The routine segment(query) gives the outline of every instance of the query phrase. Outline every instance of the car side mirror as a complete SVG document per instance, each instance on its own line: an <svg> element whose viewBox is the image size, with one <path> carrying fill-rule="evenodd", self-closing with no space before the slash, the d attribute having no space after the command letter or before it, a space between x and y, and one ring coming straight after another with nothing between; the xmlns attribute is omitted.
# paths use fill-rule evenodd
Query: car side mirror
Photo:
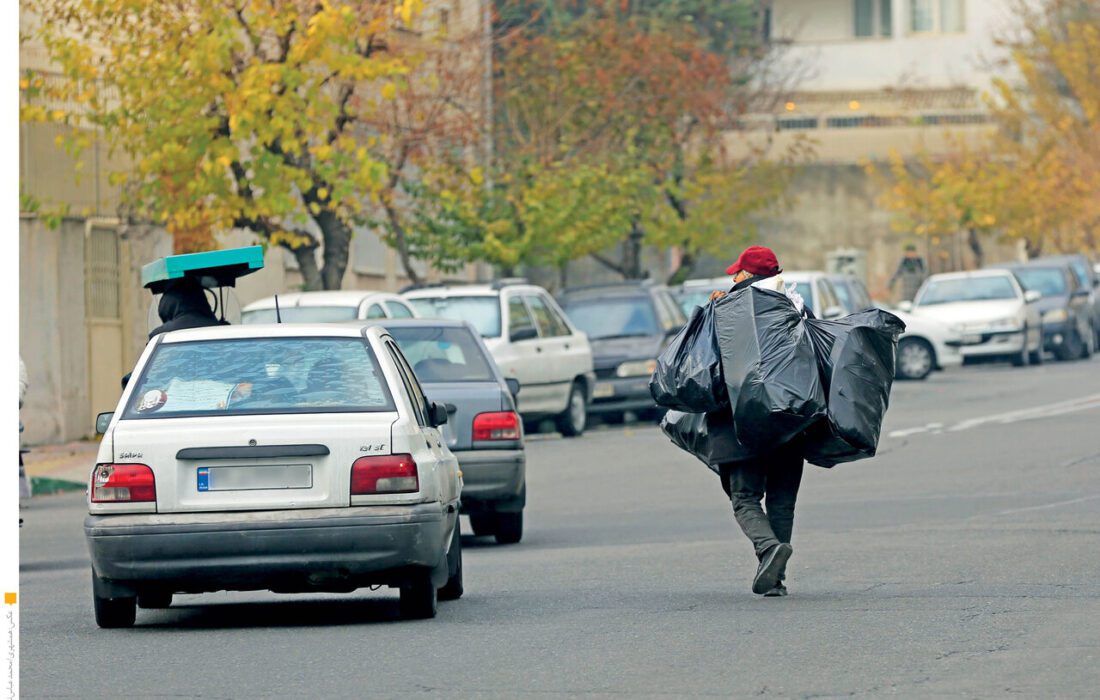
<svg viewBox="0 0 1100 700"><path fill-rule="evenodd" d="M438 428L447 423L449 418L446 404L440 404L432 401L429 406L429 421L432 427Z"/></svg>
<svg viewBox="0 0 1100 700"><path fill-rule="evenodd" d="M844 309L838 305L826 308L822 315L822 318L828 320L838 318L844 315L845 313Z"/></svg>
<svg viewBox="0 0 1100 700"><path fill-rule="evenodd" d="M901 302L897 304L897 309L906 312L912 312L914 308L914 305L912 301L906 300Z"/></svg>
<svg viewBox="0 0 1100 700"><path fill-rule="evenodd" d="M1038 291L1034 290L1027 290L1024 295L1024 299L1026 303L1033 303L1038 302L1042 298L1042 294Z"/></svg>
<svg viewBox="0 0 1100 700"><path fill-rule="evenodd" d="M520 391L521 386L519 381L515 378L510 377L505 379L505 383L507 384L509 391L513 398L517 398Z"/></svg>
<svg viewBox="0 0 1100 700"><path fill-rule="evenodd" d="M101 435L105 434L113 418L114 412L105 412L97 415L95 422L95 430L97 435Z"/></svg>
<svg viewBox="0 0 1100 700"><path fill-rule="evenodd" d="M526 327L511 331L509 338L511 342L518 342L538 338L538 332L536 328L532 327Z"/></svg>

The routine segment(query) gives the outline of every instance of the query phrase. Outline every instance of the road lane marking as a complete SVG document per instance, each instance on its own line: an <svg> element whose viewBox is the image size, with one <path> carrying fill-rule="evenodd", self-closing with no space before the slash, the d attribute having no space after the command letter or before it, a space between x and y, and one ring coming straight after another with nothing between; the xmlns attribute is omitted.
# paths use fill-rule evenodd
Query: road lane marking
<svg viewBox="0 0 1100 700"><path fill-rule="evenodd" d="M949 432L957 432L991 424L1009 424L1022 421L1053 417L1100 407L1100 393L1074 399L997 414L964 420L945 429ZM924 426L896 430L887 434L889 438L902 438L917 434L939 432L944 429L942 423L931 423Z"/></svg>
<svg viewBox="0 0 1100 700"><path fill-rule="evenodd" d="M1100 498L1100 494L1088 496L1040 505L1014 509L1005 510L998 513L998 515L1016 514L1025 512L1042 510L1046 509L1059 507L1094 500Z"/></svg>

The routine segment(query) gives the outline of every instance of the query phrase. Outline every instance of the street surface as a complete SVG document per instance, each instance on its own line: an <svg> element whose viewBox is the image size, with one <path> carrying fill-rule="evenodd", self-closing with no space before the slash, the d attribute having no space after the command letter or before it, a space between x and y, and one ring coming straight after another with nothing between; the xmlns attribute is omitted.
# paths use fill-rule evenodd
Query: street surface
<svg viewBox="0 0 1100 700"><path fill-rule="evenodd" d="M591 697L763 696L780 697L1095 697L1100 687L1100 356L1092 361L1019 369L995 365L939 373L922 383L897 383L878 458L828 470L807 466L797 516L787 598L763 599L749 591L756 562L714 475L648 425L597 430L576 441L538 435L529 444L527 531L521 544L507 547L464 536L466 596L442 605L435 621L400 622L395 591L285 596L266 593L224 593L178 597L169 611L138 611L137 628L99 631L93 621L88 564L82 534L82 495L38 497L22 514L21 689L24 697L179 697L183 698L374 697L433 694L458 698L581 695Z"/></svg>

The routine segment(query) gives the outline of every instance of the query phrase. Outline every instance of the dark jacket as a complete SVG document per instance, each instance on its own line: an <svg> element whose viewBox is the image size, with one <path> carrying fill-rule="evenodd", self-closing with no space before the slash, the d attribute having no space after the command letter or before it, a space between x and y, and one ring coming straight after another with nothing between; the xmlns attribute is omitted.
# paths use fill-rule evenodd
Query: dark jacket
<svg viewBox="0 0 1100 700"><path fill-rule="evenodd" d="M150 339L160 334L176 330L214 326L227 324L216 317L208 302L203 288L196 282L186 277L176 282L165 291L160 300L158 308L158 314L163 323L148 334Z"/></svg>

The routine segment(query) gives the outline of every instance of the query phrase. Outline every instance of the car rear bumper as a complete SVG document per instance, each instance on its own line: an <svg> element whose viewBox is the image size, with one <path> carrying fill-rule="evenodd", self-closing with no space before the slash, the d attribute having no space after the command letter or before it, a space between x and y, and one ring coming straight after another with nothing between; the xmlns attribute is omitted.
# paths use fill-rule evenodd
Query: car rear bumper
<svg viewBox="0 0 1100 700"><path fill-rule="evenodd" d="M456 507L434 503L409 506L378 506L249 512L123 515L91 515L86 518L84 528L97 584L120 589L155 586L175 591L200 592L220 590L348 590L374 584L399 585L413 571L439 568L457 517Z"/></svg>
<svg viewBox="0 0 1100 700"><path fill-rule="evenodd" d="M593 392L593 400L588 409L590 414L598 414L652 409L657 408L649 389L649 375L640 377L614 378L604 378L598 379Z"/></svg>
<svg viewBox="0 0 1100 700"><path fill-rule="evenodd" d="M511 510L522 510L525 504L525 453L523 449L513 450L481 450L455 451L463 476L462 502L464 512L486 510L500 511Z"/></svg>

